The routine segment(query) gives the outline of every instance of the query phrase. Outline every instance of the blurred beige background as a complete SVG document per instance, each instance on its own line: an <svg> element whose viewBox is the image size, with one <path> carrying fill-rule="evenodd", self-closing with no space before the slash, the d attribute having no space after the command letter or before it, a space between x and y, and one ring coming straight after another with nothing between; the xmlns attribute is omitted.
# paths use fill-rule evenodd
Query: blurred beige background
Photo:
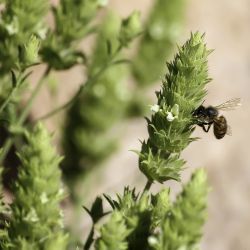
<svg viewBox="0 0 250 250"><path fill-rule="evenodd" d="M201 249L206 250L250 250L250 149L250 137L249 132L250 116L249 112L250 102L250 0L223 0L219 1L211 0L189 0L186 15L186 22L180 43L182 43L189 37L190 31L196 31L205 32L208 47L216 50L209 56L209 72L213 80L208 87L208 94L205 104L217 105L231 98L238 97L242 98L242 107L234 111L224 113L233 131L233 136L228 136L221 140L216 140L211 132L205 135L200 128L196 129L195 136L201 136L200 140L191 144L182 154L187 163L187 169L183 171L183 180L187 181L194 168L205 167L208 174L209 182L212 189L209 195L208 214L208 220L205 226ZM90 204L95 196L108 191L111 195L122 190L125 185L136 186L140 191L147 181L137 168L137 156L128 150L140 148L139 139L147 138L146 123L142 117L120 125L125 129L121 139L121 146L118 152L107 161L99 174L89 177L89 183L93 183L93 187L83 191L91 197L85 200L85 205ZM37 107L33 113L37 117L70 98L84 77L83 73L77 67L69 71L71 72L61 73L57 76L60 81L60 92L57 97L57 104L52 101L49 95L45 90L37 101ZM110 5L124 17L134 9L142 11L142 17L147 13L152 1L148 0L128 0L124 1L110 0ZM89 220L83 222L79 229L83 235L87 235L89 228ZM180 184L171 182L164 185L173 187L174 192L179 192ZM46 123L52 131L55 120L60 123L60 117L56 117ZM161 186L155 185L152 190L159 190ZM84 45L87 49L89 45ZM55 135L59 135L58 130Z"/></svg>

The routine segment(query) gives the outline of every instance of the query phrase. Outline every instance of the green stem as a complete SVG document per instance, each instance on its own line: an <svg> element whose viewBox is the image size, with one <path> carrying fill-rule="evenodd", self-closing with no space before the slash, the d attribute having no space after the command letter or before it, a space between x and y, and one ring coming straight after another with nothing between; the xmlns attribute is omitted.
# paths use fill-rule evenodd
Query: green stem
<svg viewBox="0 0 250 250"><path fill-rule="evenodd" d="M39 121L44 120L53 116L63 110L71 106L78 97L82 92L82 91L85 86L85 85L81 84L79 89L76 93L69 101L62 105L51 111L45 115L40 117L41 118L36 119L35 122Z"/></svg>
<svg viewBox="0 0 250 250"><path fill-rule="evenodd" d="M11 138L9 137L5 142L2 148L2 151L0 155L0 163L2 166L3 161L5 158L11 147L13 142Z"/></svg>
<svg viewBox="0 0 250 250"><path fill-rule="evenodd" d="M143 192L144 194L147 190L148 192L152 184L152 181L148 180L147 181L147 182L143 190Z"/></svg>
<svg viewBox="0 0 250 250"><path fill-rule="evenodd" d="M104 64L96 74L88 79L85 83L81 84L79 89L73 97L68 101L64 104L51 111L43 116L42 116L35 121L37 121L44 120L53 116L59 112L66 109L67 108L69 108L81 94L83 90L84 89L88 88L88 86L95 82L112 63L115 56L119 53L122 48L122 46L120 46L114 53L110 58L110 60Z"/></svg>
<svg viewBox="0 0 250 250"><path fill-rule="evenodd" d="M21 126L27 117L32 106L33 102L35 98L38 94L42 86L45 79L48 75L50 72L51 68L49 67L48 67L41 78L40 79L32 93L28 101L19 118L16 123L17 126ZM0 165L1 165L9 151L13 143L13 138L9 137L5 142L2 148L2 151L0 155Z"/></svg>
<svg viewBox="0 0 250 250"><path fill-rule="evenodd" d="M90 232L87 239L83 249L85 250L89 250L94 240L93 238L94 234L94 224L93 224Z"/></svg>
<svg viewBox="0 0 250 250"><path fill-rule="evenodd" d="M2 113L2 112L5 108L7 106L16 90L16 86L14 89L13 87L10 93L7 98L6 98L4 102L0 108L0 113Z"/></svg>
<svg viewBox="0 0 250 250"><path fill-rule="evenodd" d="M14 94L16 90L19 86L19 81L20 77L19 75L16 86L11 89L11 91L8 96L5 100L1 107L0 108L0 115L2 112L11 100L13 95L14 95Z"/></svg>
<svg viewBox="0 0 250 250"><path fill-rule="evenodd" d="M51 69L52 68L48 67L47 68L43 75L40 79L32 93L23 111L20 116L20 117L17 122L17 125L22 125L25 120L27 117L32 106L34 100L40 91L41 88L44 82L44 81L47 77L50 72Z"/></svg>

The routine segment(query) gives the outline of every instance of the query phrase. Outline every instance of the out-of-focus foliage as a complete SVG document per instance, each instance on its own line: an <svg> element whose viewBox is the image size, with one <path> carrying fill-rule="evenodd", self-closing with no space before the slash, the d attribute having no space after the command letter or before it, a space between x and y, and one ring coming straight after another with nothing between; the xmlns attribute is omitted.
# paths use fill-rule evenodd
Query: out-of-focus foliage
<svg viewBox="0 0 250 250"><path fill-rule="evenodd" d="M57 70L64 70L70 68L75 65L85 63L86 58L84 53L80 50L77 47L81 39L82 39L89 34L94 31L94 26L90 23L97 13L98 8L103 7L103 1L97 0L62 0L58 6L53 8L53 15L55 23L55 30L50 29L48 33L47 37L43 44L42 48L41 53L43 60L47 63L53 68Z"/></svg>
<svg viewBox="0 0 250 250"><path fill-rule="evenodd" d="M129 95L125 80L128 74L128 65L123 62L122 52L119 52L114 62L102 73L98 79L91 82L77 99L68 112L64 134L64 139L63 143L66 156L63 168L67 178L70 174L74 174L78 175L85 170L92 168L113 151L116 145L117 134L113 131L113 126L124 117L129 100ZM99 33L96 40L97 42L94 49L91 63L88 70L88 75L90 80L102 69L103 65L107 64L116 52L134 38L140 30L137 23L136 30L132 25L138 18L137 12L133 14L122 23L120 18L117 15L109 13L99 28ZM123 37L123 43L121 43L119 37ZM134 32L131 36L130 29ZM126 23L132 23L130 26Z"/></svg>
<svg viewBox="0 0 250 250"><path fill-rule="evenodd" d="M157 104L151 107L153 114L149 120L147 118L149 138L147 141L143 141L140 154L139 165L140 170L144 173L151 182L156 181L161 183L170 179L180 181L180 171L185 162L179 158L180 152L195 138L191 138L191 134L194 128L192 112L201 104L206 93L205 86L210 80L208 77L207 57L210 52L206 47L204 40L204 36L198 33L191 34L191 38L180 48L178 53L172 63L167 63L168 71L163 82L162 89L157 93Z"/></svg>
<svg viewBox="0 0 250 250"><path fill-rule="evenodd" d="M173 45L176 41L181 29L184 0L170 1L156 0L152 10L143 29L145 33L139 44L139 50L136 57L132 61L132 65L120 64L122 60L116 66L108 68L96 82L87 88L76 100L67 114L64 133L63 145L66 156L64 163L64 169L67 174L79 175L82 171L81 169L92 169L94 165L98 165L103 160L113 152L116 147L117 136L114 129L125 113L129 116L140 115L145 112L145 97L141 90L137 90L135 86L127 86L125 80L131 78L134 71L135 79L138 84L134 84L140 86L146 82L151 82L157 79L154 75L159 75L167 57L173 49ZM94 51L91 56L87 72L90 79L92 75L98 72L115 50L120 46L127 47L134 38L142 33L141 25L139 21L139 13L135 12L121 22L121 20L113 14L108 14L104 19L98 29L98 34ZM81 33L73 32L72 36L77 36ZM122 59L122 53L118 56ZM179 165L183 165L181 161ZM67 29L67 26L62 29Z"/></svg>
<svg viewBox="0 0 250 250"><path fill-rule="evenodd" d="M56 155L55 150L50 143L50 136L42 125L38 124L35 128L32 133L26 133L27 145L23 147L22 151L18 154L21 161L20 171L18 176L18 180L14 183L13 192L15 199L11 206L11 217L5 229L8 234L8 238L4 243L2 249L20 249L24 250L31 249L49 249L51 250L66 249L67 240L67 236L63 231L63 227L62 214L59 207L59 203L63 196L63 192L60 181L61 174L58 165L62 159Z"/></svg>
<svg viewBox="0 0 250 250"><path fill-rule="evenodd" d="M182 30L185 5L185 0L155 0L149 16L146 21L145 28L145 32L139 44L138 48L138 52L133 60L132 69L133 73L138 85L141 86L152 84L151 83L161 79L164 73L165 69L164 64L165 66L166 61L172 53L176 43L177 42Z"/></svg>
<svg viewBox="0 0 250 250"><path fill-rule="evenodd" d="M135 11L127 18L122 21L121 30L120 29L119 40L121 44L121 45L125 47L129 45L129 44L134 38L140 34L141 28L141 23L139 19L140 15L140 13Z"/></svg>

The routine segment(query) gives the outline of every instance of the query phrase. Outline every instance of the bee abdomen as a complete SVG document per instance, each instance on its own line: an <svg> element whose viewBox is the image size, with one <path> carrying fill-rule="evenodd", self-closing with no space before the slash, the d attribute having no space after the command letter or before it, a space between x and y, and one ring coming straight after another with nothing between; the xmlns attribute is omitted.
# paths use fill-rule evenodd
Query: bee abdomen
<svg viewBox="0 0 250 250"><path fill-rule="evenodd" d="M224 116L221 116L215 119L214 120L214 134L217 139L222 139L225 135L227 131L227 122Z"/></svg>

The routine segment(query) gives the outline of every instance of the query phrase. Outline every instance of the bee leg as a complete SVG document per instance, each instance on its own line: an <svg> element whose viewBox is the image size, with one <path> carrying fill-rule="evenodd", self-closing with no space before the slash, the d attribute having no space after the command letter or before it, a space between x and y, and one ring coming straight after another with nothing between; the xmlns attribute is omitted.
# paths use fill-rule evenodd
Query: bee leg
<svg viewBox="0 0 250 250"><path fill-rule="evenodd" d="M208 132L204 124L200 125L202 128L204 132Z"/></svg>
<svg viewBox="0 0 250 250"><path fill-rule="evenodd" d="M210 128L212 124L213 123L210 123L205 125L209 125L207 127L207 129L203 123L202 126L203 129L206 133L209 132Z"/></svg>

